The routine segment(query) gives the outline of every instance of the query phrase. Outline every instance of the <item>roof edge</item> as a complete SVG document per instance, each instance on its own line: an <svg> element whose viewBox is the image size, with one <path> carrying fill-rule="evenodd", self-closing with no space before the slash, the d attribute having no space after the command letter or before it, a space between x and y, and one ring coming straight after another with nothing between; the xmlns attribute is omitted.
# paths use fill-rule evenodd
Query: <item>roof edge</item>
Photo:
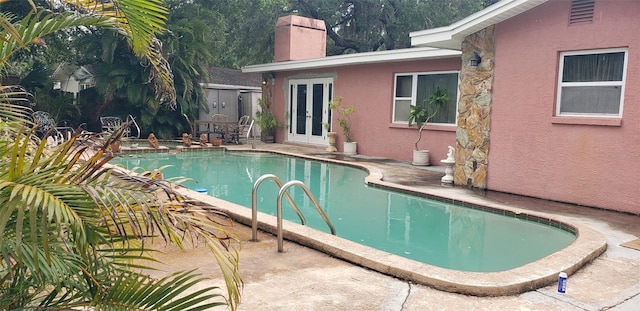
<svg viewBox="0 0 640 311"><path fill-rule="evenodd" d="M279 62L274 63L253 65L243 67L241 71L245 73L260 72L270 72L325 68L331 67L354 65L390 62L397 62L424 59L434 59L460 57L461 52L455 50L435 48L431 47L416 47L412 48L349 54L310 59Z"/></svg>
<svg viewBox="0 0 640 311"><path fill-rule="evenodd" d="M199 83L200 86L204 88L213 89L235 90L248 91L260 91L261 87L246 86L240 85L221 84L219 83Z"/></svg>
<svg viewBox="0 0 640 311"><path fill-rule="evenodd" d="M548 1L549 0L503 0L448 26L412 32L409 34L412 46L426 46L453 49L460 49L462 41L466 36L485 28L490 25L499 23L510 18Z"/></svg>

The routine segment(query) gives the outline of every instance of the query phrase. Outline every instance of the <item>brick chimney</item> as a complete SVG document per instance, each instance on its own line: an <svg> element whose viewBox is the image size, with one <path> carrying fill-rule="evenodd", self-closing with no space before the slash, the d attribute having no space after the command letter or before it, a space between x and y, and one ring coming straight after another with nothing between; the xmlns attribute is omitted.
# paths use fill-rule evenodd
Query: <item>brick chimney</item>
<svg viewBox="0 0 640 311"><path fill-rule="evenodd" d="M321 58L326 56L326 27L324 21L293 15L281 17L276 21L275 40L275 62L284 61Z"/></svg>

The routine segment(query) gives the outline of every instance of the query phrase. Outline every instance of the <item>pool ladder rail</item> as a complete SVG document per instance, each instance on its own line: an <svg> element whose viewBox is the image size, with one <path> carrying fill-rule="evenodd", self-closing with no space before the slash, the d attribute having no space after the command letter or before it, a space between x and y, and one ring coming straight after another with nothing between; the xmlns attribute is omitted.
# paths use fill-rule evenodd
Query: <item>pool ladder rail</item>
<svg viewBox="0 0 640 311"><path fill-rule="evenodd" d="M135 119L130 113L127 118L127 122L129 122L133 124L136 127L137 133L136 139L139 139L141 134L140 133L140 128Z"/></svg>
<svg viewBox="0 0 640 311"><path fill-rule="evenodd" d="M281 180L276 176L272 174L266 174L258 178L254 184L252 191L252 241L258 241L257 234L257 190L262 182L269 179L274 181L280 189L277 198L276 212L277 214L277 228L278 252L283 252L283 235L282 212L282 197L285 196L300 219L302 225L306 225L306 219L287 191L291 186L298 186L303 189L308 198L309 198L320 215L330 228L332 234L336 235L334 227L324 211L323 211L318 202L305 184L298 180L292 180L283 185Z"/></svg>

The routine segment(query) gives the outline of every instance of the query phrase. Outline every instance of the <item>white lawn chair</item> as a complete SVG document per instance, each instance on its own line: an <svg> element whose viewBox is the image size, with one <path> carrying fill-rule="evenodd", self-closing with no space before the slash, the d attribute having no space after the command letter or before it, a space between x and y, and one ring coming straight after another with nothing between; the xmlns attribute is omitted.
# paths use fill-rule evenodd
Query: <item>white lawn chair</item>
<svg viewBox="0 0 640 311"><path fill-rule="evenodd" d="M51 115L47 112L43 111L35 111L32 115L37 127L35 131L37 136L42 139L46 140L48 145L56 146L64 142L65 138L61 131L58 130L57 125L55 121Z"/></svg>
<svg viewBox="0 0 640 311"><path fill-rule="evenodd" d="M110 135L115 131L119 129L125 124L120 117L106 116L108 117L100 117L101 127L102 133ZM129 137L131 133L131 129L127 126L123 134L124 137Z"/></svg>

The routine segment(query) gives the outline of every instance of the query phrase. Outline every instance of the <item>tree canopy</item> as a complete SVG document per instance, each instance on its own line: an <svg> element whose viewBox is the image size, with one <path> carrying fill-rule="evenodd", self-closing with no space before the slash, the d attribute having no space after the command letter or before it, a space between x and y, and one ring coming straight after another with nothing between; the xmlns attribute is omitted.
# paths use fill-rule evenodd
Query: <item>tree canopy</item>
<svg viewBox="0 0 640 311"><path fill-rule="evenodd" d="M166 0L166 32L155 31L157 23L124 25L155 33L158 40L134 36L125 40L108 29L91 27L68 27L64 32L54 32L38 38L41 43L9 55L3 73L4 81L13 76L38 97L38 108L54 114L63 111L62 117L69 120L72 125L87 123L91 129L98 130L98 116L109 114L133 115L143 130L143 136L153 131L159 138L172 138L188 130L189 126L183 115L196 120L199 109L207 104L199 83L208 82L208 69L214 67L240 68L247 65L273 62L275 22L280 17L293 14L324 20L327 26L327 55L334 55L405 48L410 46L409 32L447 25L498 1L495 0L227 0ZM48 77L62 63L91 67L96 77L96 87L81 92L76 101L57 97L51 90L51 81ZM0 10L9 10L19 18L27 16L31 10L30 0L0 2ZM150 48L142 52L127 48L142 43L151 43ZM70 6L55 6L48 10L63 12ZM36 5L48 5L53 2L45 0L34 0ZM47 101L58 102L56 106L40 104ZM140 55L146 55L148 60L139 62Z"/></svg>
<svg viewBox="0 0 640 311"><path fill-rule="evenodd" d="M324 1L302 0L291 0L292 10L303 16L307 16L325 21L327 28L327 35L330 40L328 46L328 55L398 49L410 47L409 32L447 25L481 9L484 1L462 0L450 0L446 1L438 0L412 1L377 0L334 0Z"/></svg>
<svg viewBox="0 0 640 311"><path fill-rule="evenodd" d="M227 50L222 52L225 56L218 59L218 65L237 68L250 64L267 63L273 61L273 50L275 23L278 17L294 14L325 21L327 28L327 55L338 55L342 54L396 49L410 47L409 32L448 25L499 1L497 0L317 0L241 0L235 2L231 11L224 11L230 28L225 39Z"/></svg>

